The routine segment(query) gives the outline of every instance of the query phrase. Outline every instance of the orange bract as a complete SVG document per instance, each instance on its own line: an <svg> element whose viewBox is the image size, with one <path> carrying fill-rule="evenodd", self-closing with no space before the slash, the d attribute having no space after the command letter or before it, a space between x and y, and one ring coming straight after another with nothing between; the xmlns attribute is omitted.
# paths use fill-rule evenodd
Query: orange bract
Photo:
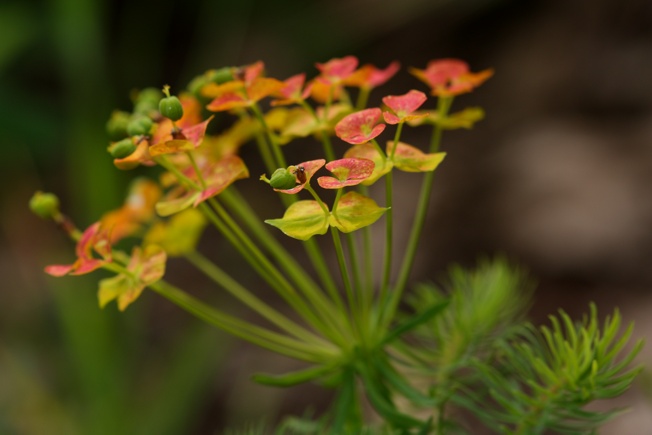
<svg viewBox="0 0 652 435"><path fill-rule="evenodd" d="M471 73L466 62L456 59L443 59L430 61L424 70L411 67L410 72L425 83L431 88L431 96L449 97L469 92L481 84L493 75L493 69L488 69L475 73Z"/></svg>

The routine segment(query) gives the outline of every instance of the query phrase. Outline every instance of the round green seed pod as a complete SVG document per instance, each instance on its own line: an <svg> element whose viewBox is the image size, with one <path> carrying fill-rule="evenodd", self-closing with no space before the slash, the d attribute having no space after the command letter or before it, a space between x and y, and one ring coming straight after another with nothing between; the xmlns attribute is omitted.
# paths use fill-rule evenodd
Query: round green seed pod
<svg viewBox="0 0 652 435"><path fill-rule="evenodd" d="M108 150L112 157L116 159L122 159L132 154L136 150L137 146L133 142L131 138L126 138L122 140L114 143L109 146Z"/></svg>
<svg viewBox="0 0 652 435"><path fill-rule="evenodd" d="M296 186L296 177L284 168L279 168L273 173L269 183L273 188L281 190L285 190L290 189Z"/></svg>
<svg viewBox="0 0 652 435"><path fill-rule="evenodd" d="M211 70L208 75L209 76L209 80L215 83L220 84L235 80L234 71L235 68L231 67L224 67L216 70Z"/></svg>
<svg viewBox="0 0 652 435"><path fill-rule="evenodd" d="M126 137L128 135L127 131L127 127L130 120L131 115L129 113L122 111L117 111L117 110L112 113L110 118L107 122L106 126L106 130L110 140L115 141L119 140Z"/></svg>
<svg viewBox="0 0 652 435"><path fill-rule="evenodd" d="M159 89L150 87L144 89L139 92L134 99L134 108L133 112L136 114L148 115L158 110L158 105L160 100L164 95Z"/></svg>
<svg viewBox="0 0 652 435"><path fill-rule="evenodd" d="M205 74L194 77L190 82L187 87L188 91L198 98L202 97L201 90L205 85L209 83L209 80Z"/></svg>
<svg viewBox="0 0 652 435"><path fill-rule="evenodd" d="M145 135L149 134L149 132L153 125L153 121L149 117L141 115L134 115L131 119L127 126L127 132L129 136L134 136Z"/></svg>
<svg viewBox="0 0 652 435"><path fill-rule="evenodd" d="M31 197L29 204L30 210L37 215L45 219L53 218L55 216L59 214L59 201L57 196L51 193L46 193L38 191Z"/></svg>
<svg viewBox="0 0 652 435"><path fill-rule="evenodd" d="M159 103L159 111L161 115L172 120L173 121L177 121L182 118L183 114L183 107L179 99L175 96L170 96L161 99Z"/></svg>

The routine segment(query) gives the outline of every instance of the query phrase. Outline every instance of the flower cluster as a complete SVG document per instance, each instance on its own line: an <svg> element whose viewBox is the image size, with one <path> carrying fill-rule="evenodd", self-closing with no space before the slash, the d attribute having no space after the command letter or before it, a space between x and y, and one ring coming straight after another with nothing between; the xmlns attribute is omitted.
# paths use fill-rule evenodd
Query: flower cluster
<svg viewBox="0 0 652 435"><path fill-rule="evenodd" d="M442 129L469 128L483 116L479 108L449 114L453 98L476 87L490 76L490 70L472 74L461 60L432 61L425 70L411 69L412 73L427 84L437 103L432 105L427 94L414 88L401 95L384 95L380 106L368 106L369 96L400 71L400 63L393 62L383 68L368 64L360 66L357 57L347 56L315 64L316 72L312 80L303 72L282 80L267 76L263 62L206 71L175 96L167 85L161 90L147 87L134 95L132 110L116 110L106 124L110 140L107 150L119 170L136 170L141 166L156 166L161 170L157 180L136 178L123 206L106 214L81 232L58 209L58 201L52 195L39 193L32 201L32 208L41 216L56 220L76 242L76 258L71 264L47 266L46 273L57 276L85 274L101 268L115 274L99 282L98 298L101 308L115 300L120 310L128 308L147 287L206 321L265 348L317 365L301 381L328 375L335 371L359 376L368 389L370 402L382 413L388 410L409 426L421 424L394 411L389 399L372 393L389 389L385 380L368 378L356 361L356 349L365 349L365 356L377 353L389 364L384 345L396 334L394 320L421 234L433 173L446 155L438 149ZM182 257L274 327L255 326L198 300L163 279L169 257ZM210 223L264 281L284 300L297 316L288 317L263 301L200 252L197 246L203 232ZM393 283L393 170L425 174L424 186L410 242L398 275ZM240 194L235 183L250 176L248 167L239 150L248 143L254 143L265 166L256 195L278 195L286 210L281 217L258 217L251 206L256 199ZM318 278L318 283L279 240L277 231L302 242ZM295 139L313 137L322 145L320 154L305 162L293 157L290 145ZM428 150L402 141L403 127L415 128L431 126L434 138ZM335 279L314 237L331 232L341 280ZM385 240L372 240L371 231L360 231L378 222L384 217ZM385 179L385 194L382 200L372 197L368 186ZM376 280L372 260L374 252L381 252L385 260ZM230 126L217 132L215 118ZM393 129L381 146L377 140ZM328 202L319 196L331 192ZM383 368L392 377L391 366Z"/></svg>
<svg viewBox="0 0 652 435"><path fill-rule="evenodd" d="M194 79L177 98L166 85L162 91L149 87L134 95L132 111L115 111L106 126L112 140L107 149L117 169L130 170L142 165L162 167L159 182L143 179L135 181L123 207L107 214L80 233L71 225L68 232L77 242L76 259L72 264L48 266L46 272L55 276L86 274L101 267L115 271L116 277L101 282L99 296L101 306L116 298L121 310L133 302L146 286L151 286L163 277L166 257L183 255L193 252L207 221L213 222L236 247L250 244L228 212L243 215L247 209L231 185L236 181L249 176L247 165L238 155L238 149L247 142L256 141L271 178L264 174L260 178L283 196L308 191L313 199L284 198L287 209L283 217L264 221L294 239L306 240L331 230L350 233L370 225L386 214L391 221L391 196L386 196L384 208L367 195L366 187L385 177L391 192L391 173L394 168L409 172L432 172L446 155L434 148L427 152L399 140L402 127L430 124L438 128L469 127L483 116L435 110L435 115L419 110L429 99L424 92L413 89L402 95L385 95L381 107L365 107L370 92L392 78L401 68L397 61L383 68L368 64L360 66L357 57L347 56L316 64L317 74L309 81L303 72L283 80L266 76L263 62L208 71ZM491 76L490 70L472 74L463 61L446 59L430 62L424 70L414 68L409 71L429 86L431 95L450 101L453 96L469 91ZM325 157L288 165L284 146L297 138L311 135L321 140ZM318 187L338 191L335 200L329 207L311 186L311 180L324 166L332 175L317 176ZM235 118L232 126L221 132L209 133L209 124L220 112L228 112ZM113 247L124 238L141 239L129 255ZM376 141L389 126L398 125L397 134L382 147ZM332 137L351 145L338 159ZM357 102L352 102L352 92L357 92ZM230 193L219 199L228 188Z"/></svg>

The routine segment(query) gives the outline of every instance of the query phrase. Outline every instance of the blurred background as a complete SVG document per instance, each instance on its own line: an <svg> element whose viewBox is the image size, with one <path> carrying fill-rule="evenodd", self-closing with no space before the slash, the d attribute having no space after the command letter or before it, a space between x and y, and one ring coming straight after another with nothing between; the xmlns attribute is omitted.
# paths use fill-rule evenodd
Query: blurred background
<svg viewBox="0 0 652 435"><path fill-rule="evenodd" d="M494 67L496 75L474 93L457 98L454 107L483 106L488 116L471 131L453 131L444 136L445 163L438 171L428 227L412 280L438 280L451 262L472 266L479 257L501 253L529 270L538 287L530 318L539 322L560 306L578 318L594 299L603 315L620 306L626 321L636 321L636 337L645 337L652 329L652 4L645 0L400 0L298 0L182 1L4 0L0 5L0 130L5 143L0 165L0 434L206 434L289 413L302 414L308 405L319 411L327 399L318 388L307 386L290 392L257 386L247 378L251 373L284 371L289 361L242 344L196 321L171 304L148 293L122 315L112 305L99 311L96 298L97 275L52 280L41 273L44 265L72 261L72 247L54 227L30 215L26 205L35 189L57 192L65 209L82 228L121 203L129 179L135 175L115 170L106 152L105 123L114 108L130 109L130 91L147 86L181 88L195 75L211 68L265 61L268 75L283 79L299 72L316 75L314 63L351 54L380 68L397 59L404 67L388 85L372 94L372 104L385 95L424 87L406 72L408 65L423 68L431 58L455 57L467 60L474 71ZM640 384L618 403L632 410L606 427L603 433L652 433L652 403ZM170 279L227 308L230 304L174 261L168 266ZM396 210L411 209L418 192L418 181L399 176ZM410 223L398 221L397 242L401 248ZM219 257L220 240L208 240L202 248ZM648 346L639 360L651 364L652 352Z"/></svg>

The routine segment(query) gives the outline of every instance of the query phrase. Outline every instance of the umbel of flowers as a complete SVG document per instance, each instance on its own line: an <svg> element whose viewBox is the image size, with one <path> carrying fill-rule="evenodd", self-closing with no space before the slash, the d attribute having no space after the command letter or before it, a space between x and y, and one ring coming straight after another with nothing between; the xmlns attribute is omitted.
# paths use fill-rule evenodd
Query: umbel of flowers
<svg viewBox="0 0 652 435"><path fill-rule="evenodd" d="M388 428L406 433L441 433L458 423L446 412L449 406L467 407L488 425L510 433L530 433L564 426L569 418L582 417L589 427L599 416L580 408L592 398L616 396L628 386L636 372L623 372L640 347L625 356L622 364L612 365L628 335L613 344L620 320L617 315L605 323L606 335L597 330L594 310L584 326L544 329L542 342L529 326L514 327L527 302L522 274L499 261L484 266L475 274L454 275L454 286L449 296L430 286L418 287L409 299L404 296L424 225L435 171L446 157L439 147L444 129L470 128L485 115L478 107L451 113L453 99L476 88L493 75L491 69L472 73L465 62L454 59L433 60L424 69L410 68L410 73L426 85L424 90L412 89L400 95L384 95L380 107L368 107L369 95L400 71L398 61L380 69L349 56L316 64L317 74L308 81L304 72L283 80L266 76L263 62L206 71L175 96L168 87L143 89L135 97L131 111L115 111L106 125L111 141L107 150L118 170L132 170L142 166L159 166L158 180L135 178L123 207L107 213L82 231L61 210L53 194L37 193L29 204L38 215L53 219L77 244L73 263L45 267L52 276L81 275L102 268L115 274L99 282L98 299L102 308L114 300L123 311L147 289L152 290L200 318L256 345L307 362L306 370L279 376L257 375L254 380L271 385L288 386L310 381L327 382L339 391L331 410L319 422L326 433L361 433L366 422L360 399L364 395ZM261 317L256 325L205 303L163 279L168 258L180 256ZM213 226L287 305L287 311L274 308L195 248L206 226ZM393 170L422 174L422 185L406 250L396 256L393 233ZM251 174L237 151L248 142L257 147L267 172L259 176L261 194L278 195L286 209L282 217L258 217L235 184ZM311 137L317 143L312 161L296 161L291 150L294 139ZM314 238L330 232L339 270L332 272ZM401 140L403 128L431 128L430 144L408 144ZM299 240L313 269L304 269L278 237ZM520 369L531 367L530 376L541 381L536 387L529 379L509 378L516 372L503 363L506 355L515 360L526 358ZM368 185L385 183L382 198L371 198ZM232 121L223 131L211 130L214 117ZM383 225L384 237L373 240L370 225ZM397 405L398 396L420 410L419 414ZM322 190L335 190L334 200L328 202L319 197ZM559 364L571 355L576 371ZM374 269L373 254L382 255L382 267ZM501 390L501 375L511 390ZM569 413L550 413L559 408Z"/></svg>

